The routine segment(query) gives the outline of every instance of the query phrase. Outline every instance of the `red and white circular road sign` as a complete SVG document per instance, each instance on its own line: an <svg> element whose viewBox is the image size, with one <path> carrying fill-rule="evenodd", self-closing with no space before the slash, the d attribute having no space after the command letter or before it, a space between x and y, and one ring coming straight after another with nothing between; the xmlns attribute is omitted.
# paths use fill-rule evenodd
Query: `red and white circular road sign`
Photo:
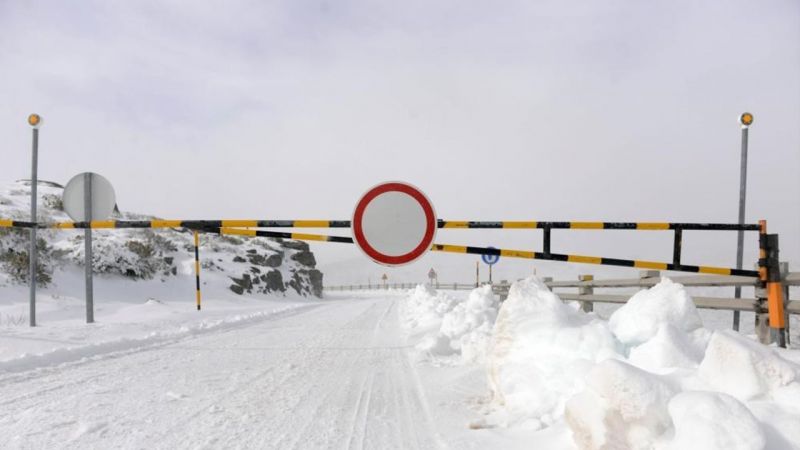
<svg viewBox="0 0 800 450"><path fill-rule="evenodd" d="M352 224L353 237L356 244L369 258L378 263L391 266L403 265L414 261L426 253L432 245L437 228L437 219L432 204L422 192L410 184L399 182L388 182L377 185L364 194L358 202L353 215Z"/></svg>

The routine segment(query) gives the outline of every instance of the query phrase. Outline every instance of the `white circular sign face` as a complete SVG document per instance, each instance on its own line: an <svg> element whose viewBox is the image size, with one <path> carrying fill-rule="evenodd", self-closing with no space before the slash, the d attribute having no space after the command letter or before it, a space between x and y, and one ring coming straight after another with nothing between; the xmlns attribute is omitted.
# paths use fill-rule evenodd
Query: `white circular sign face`
<svg viewBox="0 0 800 450"><path fill-rule="evenodd" d="M114 190L110 182L102 176L98 174L90 172L85 172L75 176L69 181L64 189L62 196L62 200L65 211L73 221L102 220L106 220L112 213L116 204L116 200ZM86 218L86 198L85 185L88 180L91 186L91 218Z"/></svg>
<svg viewBox="0 0 800 450"><path fill-rule="evenodd" d="M407 183L390 182L381 184L371 189L361 198L356 207L351 224L355 243L374 261L382 264L395 266L409 263L419 258L429 250L435 236L437 222L433 206L423 193Z"/></svg>

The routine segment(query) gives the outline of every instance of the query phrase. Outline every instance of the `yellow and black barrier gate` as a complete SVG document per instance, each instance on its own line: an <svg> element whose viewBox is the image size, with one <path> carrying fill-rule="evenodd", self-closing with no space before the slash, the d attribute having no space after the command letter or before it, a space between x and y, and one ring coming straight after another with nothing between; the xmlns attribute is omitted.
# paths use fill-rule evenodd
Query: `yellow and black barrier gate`
<svg viewBox="0 0 800 450"><path fill-rule="evenodd" d="M778 234L766 234L766 220L755 224L636 222L519 221L454 221L438 220L437 227L443 229L543 229L542 252L522 250L442 244L432 244L430 251L482 255L496 255L505 257L555 261L721 275L751 277L756 278L757 297L756 316L767 313L770 327L777 330L779 345L786 346L786 321L779 263ZM350 220L172 220L65 222L40 223L0 219L0 227L55 229L87 229L184 228L195 232L195 260L197 283L197 309L200 310L199 254L197 232L231 235L343 243L353 244L353 237L263 230L263 228L289 228L344 229L352 227ZM672 231L674 237L672 262L662 262L555 253L551 251L551 231L559 229L584 230L615 230ZM685 264L681 262L682 239L683 231L759 231L759 271L734 268Z"/></svg>

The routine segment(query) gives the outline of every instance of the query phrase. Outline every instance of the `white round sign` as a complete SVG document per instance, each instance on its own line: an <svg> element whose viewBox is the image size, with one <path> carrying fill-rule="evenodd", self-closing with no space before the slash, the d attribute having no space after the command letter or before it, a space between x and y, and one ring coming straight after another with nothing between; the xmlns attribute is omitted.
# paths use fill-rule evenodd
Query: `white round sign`
<svg viewBox="0 0 800 450"><path fill-rule="evenodd" d="M65 211L73 221L102 220L106 220L112 213L116 204L116 200L114 190L110 182L102 176L98 174L90 172L85 172L75 176L69 181L64 189L62 196L62 200ZM86 197L85 186L88 181L91 186L91 218L86 218Z"/></svg>
<svg viewBox="0 0 800 450"><path fill-rule="evenodd" d="M419 258L429 250L434 239L437 228L437 220L432 204L423 193L410 184L399 182L388 182L376 186L368 191L357 203L351 223L354 241L361 250L374 261L381 264L393 266L407 264Z"/></svg>

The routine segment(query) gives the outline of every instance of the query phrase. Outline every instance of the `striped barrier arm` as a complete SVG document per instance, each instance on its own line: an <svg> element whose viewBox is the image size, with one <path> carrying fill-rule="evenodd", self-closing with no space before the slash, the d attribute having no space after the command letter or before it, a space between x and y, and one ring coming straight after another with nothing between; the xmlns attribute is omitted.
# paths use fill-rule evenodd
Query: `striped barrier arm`
<svg viewBox="0 0 800 450"><path fill-rule="evenodd" d="M759 231L759 224L687 223L651 222L581 222L577 221L567 222L537 221L454 221L438 220L438 228L445 229L581 229L614 230L642 230L646 231L671 230L704 230ZM162 220L128 221L115 221L69 222L59 222L37 225L41 228L70 229L82 229L89 228L98 229L151 228L184 228L199 229L228 227L251 228L350 228L351 224L350 220ZM32 222L0 219L0 227L30 228L36 225Z"/></svg>
<svg viewBox="0 0 800 450"><path fill-rule="evenodd" d="M754 277L758 277L758 271L744 270L711 266L700 266L636 260L577 255L555 254L549 254L531 251L441 244L433 244L430 250L440 252L482 255L496 255L506 257L528 259L546 260L637 268L722 275L732 275ZM215 233L256 237L280 238L301 240L346 243L354 243L351 237L310 234L277 232L256 230L247 230L232 228L222 228L217 230L207 230Z"/></svg>
<svg viewBox="0 0 800 450"><path fill-rule="evenodd" d="M591 222L573 221L567 222L533 221L452 221L438 220L438 227L445 229L581 229L626 230L643 230L647 231L668 230L730 230L759 231L759 224L753 224L692 223L648 222Z"/></svg>
<svg viewBox="0 0 800 450"><path fill-rule="evenodd" d="M353 243L352 237L256 230L248 228L349 228L350 221L298 220L153 220L149 221L113 221L67 222L39 225L50 228L65 229L95 228L99 229L146 228L185 228L228 235L233 235L344 243ZM678 252L672 263L668 263L577 255L556 254L549 251L549 240L545 238L545 252L434 244L430 250L444 252L483 255L498 255L507 257L617 266L724 275L759 276L757 271L707 266L684 265L679 262L680 257ZM551 229L612 229L651 230L704 230L731 230L760 231L760 225L747 224L683 223L628 222L517 222L511 221L489 222L460 222L439 220L439 228L476 228L543 229L547 232ZM0 220L0 227L33 227L35 223L7 220ZM676 239L676 250L680 248Z"/></svg>
<svg viewBox="0 0 800 450"><path fill-rule="evenodd" d="M495 255L516 258L559 261L567 262L628 267L635 268L664 270L722 275L733 275L753 277L757 277L759 272L755 271L710 266L678 265L669 263L590 256L547 253L520 250L498 249L481 247L434 244L431 250L436 251L454 253L461 253L481 255Z"/></svg>
<svg viewBox="0 0 800 450"><path fill-rule="evenodd" d="M342 236L334 236L313 234L280 232L221 227L216 229L206 229L204 230L225 235L234 235L256 237L278 238L308 241L317 241L328 242L347 243L352 244L354 240L350 237Z"/></svg>

